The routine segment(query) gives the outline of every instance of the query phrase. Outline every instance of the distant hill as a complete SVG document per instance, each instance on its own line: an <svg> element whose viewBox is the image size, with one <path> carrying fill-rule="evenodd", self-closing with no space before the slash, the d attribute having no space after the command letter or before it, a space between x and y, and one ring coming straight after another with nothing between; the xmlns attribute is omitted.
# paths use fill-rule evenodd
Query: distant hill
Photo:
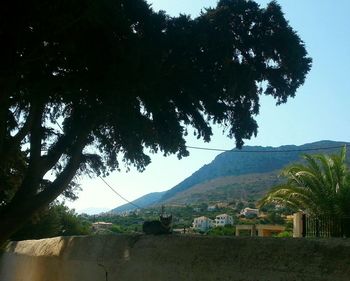
<svg viewBox="0 0 350 281"><path fill-rule="evenodd" d="M140 207L146 207L152 205L156 203L161 199L165 192L153 192L155 193L150 193L143 196L131 202L134 204ZM136 208L135 206L129 203L123 205L111 210L110 212L115 213L121 213L123 212L135 210Z"/></svg>
<svg viewBox="0 0 350 281"><path fill-rule="evenodd" d="M254 173L264 173L279 170L288 164L300 160L301 153L302 154L307 152L299 152L302 150L317 149L319 150L306 151L309 153L322 153L320 152L333 153L338 151L340 149L322 150L323 147L337 147L345 144L344 142L325 141L321 141L299 146L293 145L289 145L277 147L245 146L241 150L233 149L232 151L219 154L210 164L204 166L180 183L166 192L160 201L165 201L171 198L176 194L185 190L197 184L216 178L228 176L236 176ZM281 153L275 151L287 151Z"/></svg>
<svg viewBox="0 0 350 281"><path fill-rule="evenodd" d="M262 197L263 194L272 186L282 183L282 179L278 176L280 171L275 171L273 172L254 174L250 174L235 176L229 176L216 178L195 185L181 192L177 193L173 196L167 199L161 201L157 204L174 205L181 205L205 203L220 202L229 202L236 199L243 200L251 199L255 200Z"/></svg>
<svg viewBox="0 0 350 281"><path fill-rule="evenodd" d="M319 153L339 153L341 145L350 144L345 142L325 141L320 141L312 143L306 144L300 146L292 145L288 145L277 147L245 146L240 150L234 149L230 151L219 154L212 162L204 166L174 187L162 193L157 200L151 193L134 201L137 206L137 200L144 198L151 198L152 203L140 205L142 208L156 204L190 204L202 202L209 202L235 199L243 197L250 197L257 198L262 196L266 190L282 181L278 176L280 170L287 165L300 160L301 155L306 153L310 154Z"/></svg>

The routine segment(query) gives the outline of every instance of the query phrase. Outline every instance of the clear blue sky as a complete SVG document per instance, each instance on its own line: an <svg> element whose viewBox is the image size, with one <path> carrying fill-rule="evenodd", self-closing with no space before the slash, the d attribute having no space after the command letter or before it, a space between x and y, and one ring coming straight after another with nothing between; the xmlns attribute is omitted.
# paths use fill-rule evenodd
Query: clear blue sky
<svg viewBox="0 0 350 281"><path fill-rule="evenodd" d="M261 98L261 110L257 119L259 126L258 137L246 141L246 145L278 146L288 144L302 144L325 139L332 140L350 141L349 123L350 119L350 33L349 0L326 1L312 0L279 0L280 5L291 25L303 40L310 55L313 59L313 66L304 85L299 89L295 98L290 100L286 104L276 107L273 99L266 97ZM166 190L171 188L205 164L209 163L218 153L207 151L193 151L189 157L179 160L174 156L165 158L160 155L152 155L152 162L143 173L138 173L133 169L128 173L122 172L113 174L106 179L114 188L129 200L133 200L147 193ZM98 179L83 178L81 182L83 190L80 194L78 200L68 205L79 211L89 207L97 207L112 208L125 203L113 193ZM164 10L172 16L176 16L180 13L189 14L194 18L203 7L215 6L217 1L207 0L149 0L154 10ZM221 129L216 128L212 142L207 144L192 138L187 139L187 145L229 149L234 148L234 141L222 136ZM270 1L256 1L263 6Z"/></svg>

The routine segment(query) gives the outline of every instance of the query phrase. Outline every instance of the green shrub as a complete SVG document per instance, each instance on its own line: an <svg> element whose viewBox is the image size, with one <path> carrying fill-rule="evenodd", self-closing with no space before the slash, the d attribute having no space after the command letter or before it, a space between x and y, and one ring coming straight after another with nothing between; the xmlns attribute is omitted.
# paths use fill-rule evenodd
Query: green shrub
<svg viewBox="0 0 350 281"><path fill-rule="evenodd" d="M293 237L293 236L292 232L288 231L284 231L276 235L276 237L284 238L289 237Z"/></svg>

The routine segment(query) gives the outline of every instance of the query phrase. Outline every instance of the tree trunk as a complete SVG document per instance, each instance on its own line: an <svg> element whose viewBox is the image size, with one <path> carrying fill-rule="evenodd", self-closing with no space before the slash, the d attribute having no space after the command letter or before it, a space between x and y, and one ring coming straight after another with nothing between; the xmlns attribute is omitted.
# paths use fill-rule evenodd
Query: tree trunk
<svg viewBox="0 0 350 281"><path fill-rule="evenodd" d="M21 192L17 193L13 199L0 213L1 230L0 231L0 245L2 245L35 214L54 200L65 190L75 175L80 165L83 148L86 146L88 131L86 132L80 136L72 147L72 151L69 162L64 169L51 184L38 194L28 193L25 192L26 188L22 187ZM37 191L39 186L38 185L36 189Z"/></svg>
<svg viewBox="0 0 350 281"><path fill-rule="evenodd" d="M48 186L44 191L34 196L30 193L23 197L23 193L10 202L2 211L0 215L1 228L0 233L0 246L4 244L8 239L39 211L43 208L47 206L53 201L65 190L75 174L80 164L80 156L79 159L75 159L70 162L62 173L57 177L55 181Z"/></svg>
<svg viewBox="0 0 350 281"><path fill-rule="evenodd" d="M37 212L38 205L36 209L35 206L23 206L19 205L15 206L10 203L11 206L7 206L7 208L0 213L1 230L0 231L0 247L17 231Z"/></svg>

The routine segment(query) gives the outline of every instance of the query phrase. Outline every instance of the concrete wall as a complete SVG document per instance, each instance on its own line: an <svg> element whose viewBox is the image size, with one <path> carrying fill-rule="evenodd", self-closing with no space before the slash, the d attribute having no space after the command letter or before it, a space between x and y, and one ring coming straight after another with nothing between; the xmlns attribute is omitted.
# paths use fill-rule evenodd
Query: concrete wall
<svg viewBox="0 0 350 281"><path fill-rule="evenodd" d="M323 240L270 238L231 237L219 238L175 235L163 236L123 236L63 237L40 240L24 241L10 244L0 259L0 281L135 281L150 280L154 281L191 280L210 281L214 280L247 281L281 281L326 280L335 281L350 280L350 241L341 239Z"/></svg>

